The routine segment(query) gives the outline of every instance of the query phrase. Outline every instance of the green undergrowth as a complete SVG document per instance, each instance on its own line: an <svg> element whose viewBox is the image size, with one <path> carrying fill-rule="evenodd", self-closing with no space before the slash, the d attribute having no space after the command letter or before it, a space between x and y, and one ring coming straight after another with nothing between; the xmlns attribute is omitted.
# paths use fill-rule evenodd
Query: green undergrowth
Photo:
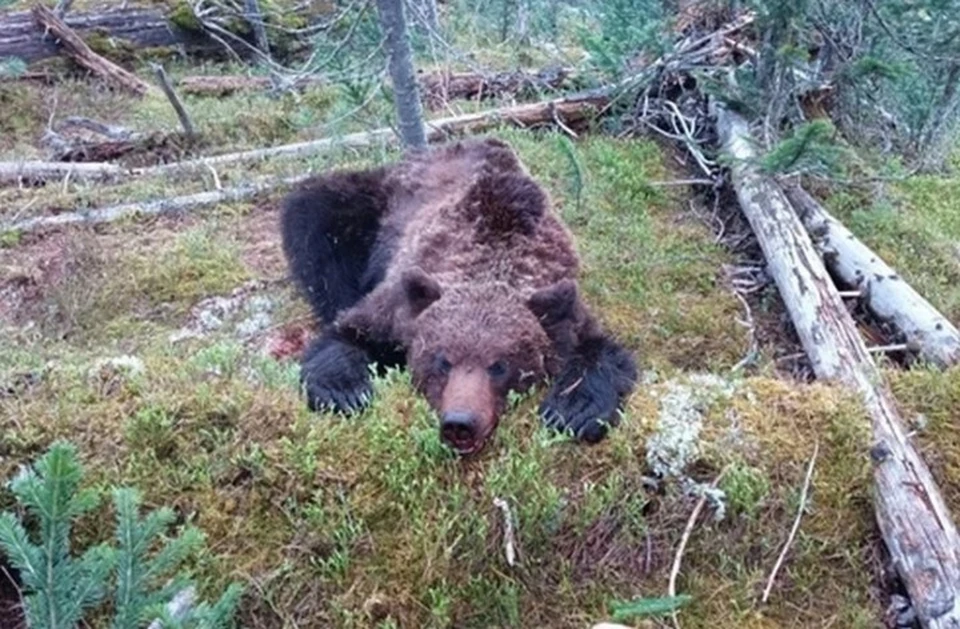
<svg viewBox="0 0 960 629"><path fill-rule="evenodd" d="M212 346L156 347L143 354L143 374L116 377L111 386L91 377L84 365L61 364L27 395L3 401L4 477L59 437L78 443L93 483L121 482L143 488L147 504L166 504L209 536L212 549L192 566L202 586L212 593L238 577L250 584L241 607L243 626L274 626L281 622L311 626L538 626L579 627L608 616L610 601L664 595L674 551L697 496L685 495L678 480L665 481L657 491L646 485L648 443L665 425L662 415L677 383L664 382L642 387L631 403L625 424L602 444L591 447L570 443L538 427L535 395L518 399L487 449L475 461L456 461L440 444L435 419L399 372L377 382L374 406L356 418L309 415L294 394L295 369L249 355L228 340ZM826 387L793 385L760 378L741 382L729 398L702 403L702 424L686 474L707 484L724 468L725 516L718 522L711 502L693 532L678 587L693 600L680 612L685 626L821 626L833 619L848 627L873 626L876 610L870 598L871 519L866 424L857 407ZM814 437L820 441L820 452L803 526L767 607L756 602L793 518ZM505 499L515 519L518 564L509 566L503 556L503 517L493 500ZM92 542L106 536L97 511L81 521L77 536Z"/></svg>
<svg viewBox="0 0 960 629"><path fill-rule="evenodd" d="M960 517L960 434L957 429L960 419L960 369L954 368L945 372L929 369L917 369L905 372L894 372L890 374L892 385L895 395L905 409L905 417L910 423L909 429L916 431L916 444L931 470L954 517Z"/></svg>
<svg viewBox="0 0 960 629"><path fill-rule="evenodd" d="M78 263L43 292L38 311L58 307L68 332L35 334L26 328L0 362L0 477L8 477L60 437L77 444L92 485L121 484L141 488L147 506L167 505L206 534L210 547L190 565L205 596L235 580L245 583L241 626L434 627L583 627L611 616L615 602L665 596L672 558L701 488L727 470L695 528L682 563L677 593L692 597L679 613L685 627L875 626L880 607L871 597L874 546L865 421L855 405L823 386L799 386L760 377L736 383L693 377L692 372L726 372L746 351L745 333L734 322L739 302L716 282L718 266L727 259L705 226L677 209L687 207L682 191L652 184L673 177L655 143L590 137L572 142L557 134L510 130L496 133L514 146L534 176L546 186L575 235L583 258L583 293L605 323L638 354L645 379L630 402L622 427L597 446L578 445L540 429L535 410L542 390L516 398L489 446L475 460L457 461L440 445L436 420L401 372L378 381L374 406L354 419L309 414L297 396L297 366L264 357L258 344L237 339L226 329L171 345L167 337L187 321L189 311L204 297L227 294L247 279L278 279L283 269L264 270L260 257L279 254L275 210L226 205L179 221L145 224L132 221L75 237ZM796 513L804 472L816 438L821 447L804 523L766 607L757 602ZM279 302L275 324L307 312L287 286L268 289ZM515 519L517 562L513 567L504 559L504 516L494 499L504 499ZM75 531L84 545L106 538L102 511L85 515ZM29 237L4 253L22 264L53 241ZM98 360L120 354L134 355L143 369L92 368ZM651 465L674 465L681 476L650 484ZM345 156L338 164L358 166L388 157L381 153ZM73 289L74 298L56 298L57 291ZM0 510L13 503L2 489Z"/></svg>

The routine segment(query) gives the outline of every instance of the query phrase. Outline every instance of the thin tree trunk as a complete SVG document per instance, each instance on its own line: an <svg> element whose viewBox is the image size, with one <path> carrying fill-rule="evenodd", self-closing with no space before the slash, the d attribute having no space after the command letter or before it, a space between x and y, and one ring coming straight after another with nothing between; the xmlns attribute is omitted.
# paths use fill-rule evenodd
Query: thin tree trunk
<svg viewBox="0 0 960 629"><path fill-rule="evenodd" d="M724 152L733 158L732 178L739 202L759 242L771 274L818 378L836 383L859 395L872 424L874 444L870 452L874 470L876 517L885 543L923 628L960 628L960 536L930 471L905 434L902 421L893 398L802 223L775 182L760 175L749 162L756 156L745 119L718 107L717 126Z"/></svg>
<svg viewBox="0 0 960 629"><path fill-rule="evenodd" d="M381 26L385 36L389 58L389 70L394 90L395 109L397 114L401 138L406 147L419 150L426 146L426 136L423 124L423 115L421 106L402 0L377 0Z"/></svg>

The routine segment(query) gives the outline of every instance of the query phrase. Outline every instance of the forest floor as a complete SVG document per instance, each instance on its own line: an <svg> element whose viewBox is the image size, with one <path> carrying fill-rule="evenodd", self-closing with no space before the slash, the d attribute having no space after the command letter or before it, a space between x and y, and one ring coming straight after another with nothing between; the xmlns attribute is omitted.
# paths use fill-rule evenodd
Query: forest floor
<svg viewBox="0 0 960 629"><path fill-rule="evenodd" d="M247 587L239 613L243 627L585 627L610 617L615 602L664 595L682 534L702 492L723 472L690 536L677 582L678 592L693 597L678 615L684 627L880 627L892 588L872 510L868 423L855 400L803 377L794 340L773 284L763 284L743 302L733 291L737 270L758 262L717 227L734 225L735 206L715 212L683 187L657 184L689 176L672 149L647 138L587 134L572 140L556 130L503 128L490 132L512 144L576 236L584 263L583 290L607 326L637 354L644 374L619 429L595 447L569 442L540 429L535 411L539 392L517 397L492 441L478 457L460 461L441 446L435 419L400 371L378 381L373 407L351 418L308 413L298 396L296 358L279 350L315 332L305 303L288 283L277 227L280 192L181 214L2 236L0 257L0 478L8 478L61 437L77 444L91 484L139 487L149 507L168 505L207 534L208 548L190 564L208 596L237 579ZM924 176L828 196L827 205L951 320L960 322L960 177ZM140 131L174 131L177 118L161 98L137 100L105 90L89 80L67 79L54 85L0 82L0 161L43 156L41 138L50 121L77 114ZM209 154L323 137L355 104L335 86L274 99L256 93L185 98ZM960 511L960 371L903 370L890 362L884 370L955 515ZM112 185L67 180L40 187L0 187L0 221L211 190L213 172L190 176L139 178ZM396 158L396 150L385 146L217 169L216 178L225 188L258 177L373 164ZM759 598L796 516L805 473L816 443L819 448L801 527L765 605ZM383 126L391 103L378 96L336 130L345 132ZM111 536L107 504L81 519L74 533L79 546ZM504 553L505 526L496 498L506 500L515 519L516 562L509 566ZM170 65L171 76L232 70ZM0 511L14 502L6 487L0 490ZM451 108L477 109L476 103L451 103ZM16 596L4 583L0 596Z"/></svg>

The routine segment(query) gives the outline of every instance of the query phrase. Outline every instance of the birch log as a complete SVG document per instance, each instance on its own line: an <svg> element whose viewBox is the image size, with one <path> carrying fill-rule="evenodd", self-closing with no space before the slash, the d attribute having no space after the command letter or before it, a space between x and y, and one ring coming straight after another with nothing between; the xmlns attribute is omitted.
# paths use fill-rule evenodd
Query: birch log
<svg viewBox="0 0 960 629"><path fill-rule="evenodd" d="M871 450L875 488L874 505L879 528L923 628L960 628L960 541L955 524L927 467L905 435L895 401L872 359L807 232L779 186L771 179L761 176L750 161L755 155L745 119L716 106L717 126L724 152L733 158L732 179L739 203L756 236L793 324L818 378L837 382L859 395L871 420L874 445Z"/></svg>
<svg viewBox="0 0 960 629"><path fill-rule="evenodd" d="M784 185L784 192L799 215L806 229L821 247L827 267L840 281L859 290L866 306L878 318L891 323L904 335L907 345L916 348L921 358L941 368L946 368L960 361L960 333L955 326L905 281L895 271L836 219L798 184Z"/></svg>

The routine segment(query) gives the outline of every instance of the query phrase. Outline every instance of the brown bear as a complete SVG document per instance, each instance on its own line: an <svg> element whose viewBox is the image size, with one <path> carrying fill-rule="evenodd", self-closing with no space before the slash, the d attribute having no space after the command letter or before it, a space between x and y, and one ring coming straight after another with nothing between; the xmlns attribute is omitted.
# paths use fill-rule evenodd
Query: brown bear
<svg viewBox="0 0 960 629"><path fill-rule="evenodd" d="M603 330L577 293L579 260L571 234L558 218L544 189L531 178L509 145L496 139L457 142L405 156L400 162L374 169L333 172L313 178L285 198L282 214L282 242L292 275L326 329L303 353L300 379L310 408L349 412L362 408L371 397L371 367L408 367L414 385L439 414L441 439L462 455L479 450L496 427L510 391L524 391L536 383L553 380L539 408L544 423L588 442L598 442L619 419L623 401L636 384L637 371L633 355Z"/></svg>

